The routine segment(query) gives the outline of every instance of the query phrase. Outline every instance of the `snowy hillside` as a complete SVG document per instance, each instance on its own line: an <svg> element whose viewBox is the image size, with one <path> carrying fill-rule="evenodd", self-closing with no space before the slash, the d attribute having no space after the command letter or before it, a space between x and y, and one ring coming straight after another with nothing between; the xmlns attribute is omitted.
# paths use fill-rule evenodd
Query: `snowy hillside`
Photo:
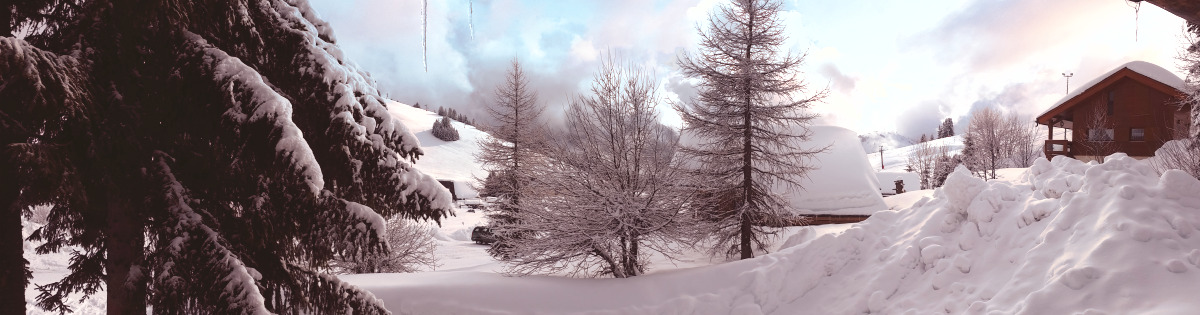
<svg viewBox="0 0 1200 315"><path fill-rule="evenodd" d="M884 170L889 171L900 172L904 171L908 164L908 159L910 155L919 145L908 145L892 149L886 149L883 153ZM959 154L963 147L963 139L960 134L955 136L932 140L924 143L934 148L945 148L948 154L952 155ZM880 155L877 150L873 152L867 152L867 157L874 170L880 170Z"/></svg>
<svg viewBox="0 0 1200 315"><path fill-rule="evenodd" d="M478 142L487 137L491 137L487 133L457 121L452 122L453 127L459 131L460 140L448 142L435 138L431 131L433 125L440 116L432 112L393 101L387 103L388 111L413 133L420 142L420 146L425 154L416 162L415 167L422 172L440 180L451 180L456 182L456 190L462 199L464 190L470 190L470 183L474 182L476 178L485 178L488 174L475 160L475 156L478 152Z"/></svg>
<svg viewBox="0 0 1200 315"><path fill-rule="evenodd" d="M895 196L897 211L883 211L839 234L816 236L809 232L790 237L784 250L753 259L624 279L574 279L538 276L515 278L479 271L347 276L343 279L372 291L397 314L553 314L572 313L595 314L928 314L932 313L973 314L1186 314L1200 308L1194 293L1200 290L1200 181L1174 170L1159 177L1147 163L1116 154L1097 166L1059 157L1052 162L1043 159L1018 175L985 182L961 169L951 175L943 189Z"/></svg>

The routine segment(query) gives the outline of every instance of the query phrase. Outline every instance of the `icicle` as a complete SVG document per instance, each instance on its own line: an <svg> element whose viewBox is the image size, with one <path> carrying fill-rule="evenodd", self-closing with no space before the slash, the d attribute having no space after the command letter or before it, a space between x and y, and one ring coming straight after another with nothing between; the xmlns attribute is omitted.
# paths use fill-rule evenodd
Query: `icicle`
<svg viewBox="0 0 1200 315"><path fill-rule="evenodd" d="M1139 15L1141 1L1135 1L1130 4L1130 1L1126 0L1127 5L1133 8L1135 13L1135 42L1139 41L1138 40L1138 35L1139 24L1140 13Z"/></svg>
<svg viewBox="0 0 1200 315"><path fill-rule="evenodd" d="M473 24L473 0L469 0L469 26L471 34L471 39L474 40L475 36Z"/></svg>
<svg viewBox="0 0 1200 315"><path fill-rule="evenodd" d="M423 0L423 6L422 15L423 23L422 27L423 33L422 45L423 51L423 64L425 72L428 72L427 53L427 31L428 27L427 18L427 14L428 0Z"/></svg>

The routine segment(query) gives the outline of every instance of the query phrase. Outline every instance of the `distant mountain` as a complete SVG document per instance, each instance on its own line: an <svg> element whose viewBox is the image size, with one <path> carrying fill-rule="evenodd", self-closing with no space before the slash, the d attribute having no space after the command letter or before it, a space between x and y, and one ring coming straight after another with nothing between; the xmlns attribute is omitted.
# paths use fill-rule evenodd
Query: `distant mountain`
<svg viewBox="0 0 1200 315"><path fill-rule="evenodd" d="M894 132L875 132L871 133L858 135L863 148L866 153L878 152L881 145L883 146L884 150L898 148L910 145L914 142L913 140Z"/></svg>

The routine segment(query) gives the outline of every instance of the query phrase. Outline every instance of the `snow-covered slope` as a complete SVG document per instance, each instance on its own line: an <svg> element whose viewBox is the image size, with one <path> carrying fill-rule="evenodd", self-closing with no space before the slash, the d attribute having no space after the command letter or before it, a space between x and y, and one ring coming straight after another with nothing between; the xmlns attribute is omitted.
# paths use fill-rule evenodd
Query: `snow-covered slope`
<svg viewBox="0 0 1200 315"><path fill-rule="evenodd" d="M1148 164L1118 154L1107 158L1104 164L1092 165L1061 157L1051 161L1042 159L1017 177L984 182L959 169L931 196L895 203L910 208L881 212L839 234L815 237L804 233L792 237L789 248L756 258L713 266L659 273L628 279L574 279L538 276L516 278L476 271L346 276L345 280L372 291L398 314L820 314L1148 314L1189 314L1200 308L1200 267L1200 182L1177 170L1158 175Z"/></svg>
<svg viewBox="0 0 1200 315"><path fill-rule="evenodd" d="M879 192L879 182L857 142L857 134L849 129L833 126L811 126L812 138L807 144L809 148L817 148L826 147L826 151L819 154L809 163L816 168L808 172L807 178L802 181L803 188L790 190L782 186L776 188L776 192L784 195L794 209L803 214L828 214L851 215L870 214L876 211L887 209Z"/></svg>
<svg viewBox="0 0 1200 315"><path fill-rule="evenodd" d="M915 145L910 145L892 149L885 150L883 154L883 166L885 171L898 172L903 172L907 166L909 155L917 148L919 144ZM936 149L944 147L949 155L955 155L960 153L963 147L963 139L961 134L955 136L932 140L924 143ZM873 152L866 152L870 164L876 171L880 170L880 155L877 150ZM907 188L914 189L912 186Z"/></svg>
<svg viewBox="0 0 1200 315"><path fill-rule="evenodd" d="M473 183L476 178L482 179L486 177L487 173L480 164L475 161L475 156L479 150L478 142L490 136L474 127L455 121L451 124L459 131L460 140L448 142L438 139L432 135L431 129L436 120L441 117L435 113L393 101L387 104L389 112L413 133L419 140L421 148L425 154L413 165L420 171L440 180L453 180L456 184L456 191L461 199L465 195L469 198L472 192L469 183Z"/></svg>

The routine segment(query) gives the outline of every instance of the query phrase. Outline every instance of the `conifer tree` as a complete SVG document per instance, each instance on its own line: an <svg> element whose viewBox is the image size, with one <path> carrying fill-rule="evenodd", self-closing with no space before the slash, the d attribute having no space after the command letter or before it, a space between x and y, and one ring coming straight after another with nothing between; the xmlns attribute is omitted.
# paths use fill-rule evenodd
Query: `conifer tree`
<svg viewBox="0 0 1200 315"><path fill-rule="evenodd" d="M21 180L0 186L6 218L35 204L51 204L48 223L30 237L43 241L39 254L75 246L69 274L59 281L39 288L38 306L51 311L70 312L62 302L71 292L94 293L104 284L109 314L144 314L149 304L156 313L177 314L212 313L388 313L373 296L320 271L333 259L353 260L387 251L383 217L440 220L451 208L449 193L432 178L411 168L422 154L415 137L391 117L369 76L341 58L331 30L304 1L234 1L230 3L210 1L117 2L103 1L70 2L79 7L54 21L68 21L53 31L22 39L0 36L0 134L6 173L19 173ZM21 252L0 246L0 257L21 257Z"/></svg>
<svg viewBox="0 0 1200 315"><path fill-rule="evenodd" d="M541 119L544 109L529 85L529 81L518 61L514 58L502 84L496 88L494 101L487 104L486 109L496 123L491 130L492 137L480 140L480 151L476 158L489 173L487 185L491 186L489 193L502 199L501 203L487 215L492 226L514 223L514 213L521 210L526 188L536 177L531 166L539 164L539 152L544 146L544 142ZM498 240L490 249L490 254L503 257L509 238L519 236L498 234Z"/></svg>
<svg viewBox="0 0 1200 315"><path fill-rule="evenodd" d="M939 127L938 132L938 139L943 138L955 136L953 122L951 118L946 118L943 122Z"/></svg>
<svg viewBox="0 0 1200 315"><path fill-rule="evenodd" d="M771 226L788 206L772 189L778 183L797 188L810 167L805 161L820 151L801 146L811 137L807 126L815 116L803 110L821 99L827 92L822 91L795 99L806 92L806 84L797 74L803 57L779 52L787 38L779 14L782 3L776 0L736 0L730 5L722 5L710 16L707 31L701 31L701 47L698 54L685 54L678 59L685 75L700 79L698 99L687 104L677 105L686 126L683 132L695 137L695 143L680 150L693 161L699 196L710 200L696 203L704 207L701 211L714 221L714 250L731 256L739 253L742 259L753 257L752 245L764 250Z"/></svg>
<svg viewBox="0 0 1200 315"><path fill-rule="evenodd" d="M436 120L430 132L437 138L447 142L459 140L460 137L458 131L453 127L451 119L448 117L443 117L443 118Z"/></svg>

